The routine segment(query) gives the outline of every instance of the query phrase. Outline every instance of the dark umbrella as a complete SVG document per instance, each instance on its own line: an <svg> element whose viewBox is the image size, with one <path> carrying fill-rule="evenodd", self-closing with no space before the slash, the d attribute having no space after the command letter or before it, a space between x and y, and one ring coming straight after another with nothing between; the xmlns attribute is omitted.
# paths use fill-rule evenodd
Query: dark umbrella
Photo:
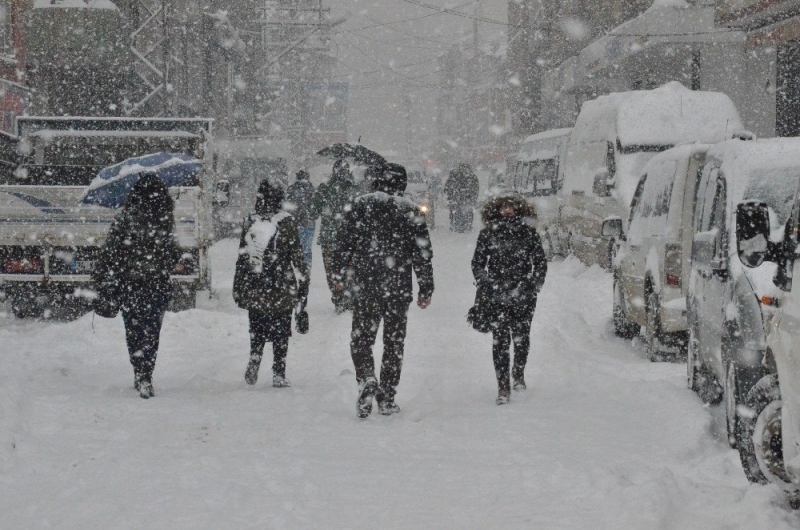
<svg viewBox="0 0 800 530"><path fill-rule="evenodd" d="M384 166L387 162L385 158L379 154L359 144L336 143L317 152L318 156L334 159L350 159L359 164L369 166Z"/></svg>
<svg viewBox="0 0 800 530"><path fill-rule="evenodd" d="M93 204L110 208L117 208L124 204L130 191L143 174L155 174L167 187L188 186L197 186L199 181L199 174L203 166L203 162L189 155L165 153L156 153L126 160L118 164L102 169L90 184L85 193L82 202L86 204Z"/></svg>

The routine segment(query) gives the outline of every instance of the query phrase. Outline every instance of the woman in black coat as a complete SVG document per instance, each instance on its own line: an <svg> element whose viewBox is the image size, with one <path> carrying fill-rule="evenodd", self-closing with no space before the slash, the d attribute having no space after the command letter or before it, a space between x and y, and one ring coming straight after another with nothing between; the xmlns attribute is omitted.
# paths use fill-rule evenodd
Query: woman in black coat
<svg viewBox="0 0 800 530"><path fill-rule="evenodd" d="M234 280L233 295L238 306L248 310L251 348L249 360L245 375L246 382L251 385L256 383L265 344L270 341L273 345L273 387L286 387L291 386L285 374L293 309L299 305L304 308L308 294L309 274L299 237L297 224L292 216L282 209L285 193L264 179L259 188L254 213L245 218Z"/></svg>
<svg viewBox="0 0 800 530"><path fill-rule="evenodd" d="M112 299L121 309L126 332L126 342L135 377L134 386L142 398L154 397L152 376L156 361L163 318L172 294L170 276L181 259L181 252L175 236L174 203L162 181L153 175L145 175L132 187L122 211L113 223L93 273L93 280L103 294Z"/></svg>
<svg viewBox="0 0 800 530"><path fill-rule="evenodd" d="M493 357L499 391L497 405L506 404L510 398L510 345L513 339L514 347L513 382L515 390L525 390L524 372L530 347L530 329L538 294L544 282L547 269L546 257L539 237L533 225L535 214L532 206L520 197L505 196L490 199L481 212L485 227L480 231L472 263L473 273L479 292L488 310L493 336Z"/></svg>

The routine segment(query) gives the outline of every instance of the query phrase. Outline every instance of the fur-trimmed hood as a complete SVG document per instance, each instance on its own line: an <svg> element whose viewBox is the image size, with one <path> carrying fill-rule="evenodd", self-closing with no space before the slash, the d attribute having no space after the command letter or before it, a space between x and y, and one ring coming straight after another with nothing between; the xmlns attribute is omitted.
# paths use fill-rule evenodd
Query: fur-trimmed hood
<svg viewBox="0 0 800 530"><path fill-rule="evenodd" d="M511 206L516 213L515 217L510 219L512 221L521 222L532 225L536 218L535 207L519 195L501 195L489 199L484 205L481 211L481 217L486 226L507 222L510 220L503 217L500 212L506 206Z"/></svg>

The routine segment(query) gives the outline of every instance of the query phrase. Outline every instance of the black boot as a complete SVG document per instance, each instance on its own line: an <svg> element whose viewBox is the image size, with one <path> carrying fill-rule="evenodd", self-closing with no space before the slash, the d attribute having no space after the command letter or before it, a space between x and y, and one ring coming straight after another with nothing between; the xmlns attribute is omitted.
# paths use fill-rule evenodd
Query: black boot
<svg viewBox="0 0 800 530"><path fill-rule="evenodd" d="M376 379L373 375L365 379L359 386L359 396L357 402L357 416L362 419L367 418L372 411L372 404L373 398L378 391L378 384Z"/></svg>
<svg viewBox="0 0 800 530"><path fill-rule="evenodd" d="M154 397L154 390L152 382L152 372L145 372L140 375L139 381L139 385L138 389L140 397L144 399L149 399L150 397Z"/></svg>
<svg viewBox="0 0 800 530"><path fill-rule="evenodd" d="M509 403L510 399L510 383L507 371L503 376L498 377L498 390L499 388L498 396L496 400L496 405L503 405Z"/></svg>
<svg viewBox="0 0 800 530"><path fill-rule="evenodd" d="M513 371L513 390L518 391L526 390L527 388L524 378L524 369L520 369L516 366Z"/></svg>
<svg viewBox="0 0 800 530"><path fill-rule="evenodd" d="M256 385L258 378L258 373L262 356L258 355L251 355L246 371L245 376L245 380L247 384L252 385Z"/></svg>

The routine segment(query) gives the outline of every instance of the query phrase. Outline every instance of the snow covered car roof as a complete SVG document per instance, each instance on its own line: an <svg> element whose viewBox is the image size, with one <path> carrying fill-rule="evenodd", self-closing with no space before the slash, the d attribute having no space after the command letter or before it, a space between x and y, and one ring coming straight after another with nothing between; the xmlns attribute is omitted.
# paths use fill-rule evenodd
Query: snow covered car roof
<svg viewBox="0 0 800 530"><path fill-rule="evenodd" d="M595 138L608 137L607 124L612 116L616 123L616 137L624 147L635 146L672 146L689 142L716 143L729 139L744 128L736 107L728 96L719 92L693 91L676 82L670 82L658 88L650 90L613 93L584 103L580 115L580 120L584 125L581 135Z"/></svg>
<svg viewBox="0 0 800 530"><path fill-rule="evenodd" d="M520 150L517 156L518 161L526 162L556 158L558 155L558 147L567 140L572 128L563 128L543 132L527 137L521 144Z"/></svg>
<svg viewBox="0 0 800 530"><path fill-rule="evenodd" d="M707 155L707 162L716 161L725 177L728 185L729 204L735 205L743 201L752 200L763 201L776 213L781 224L785 222L791 211L800 176L800 138L772 138L752 141L730 140L714 146Z"/></svg>

